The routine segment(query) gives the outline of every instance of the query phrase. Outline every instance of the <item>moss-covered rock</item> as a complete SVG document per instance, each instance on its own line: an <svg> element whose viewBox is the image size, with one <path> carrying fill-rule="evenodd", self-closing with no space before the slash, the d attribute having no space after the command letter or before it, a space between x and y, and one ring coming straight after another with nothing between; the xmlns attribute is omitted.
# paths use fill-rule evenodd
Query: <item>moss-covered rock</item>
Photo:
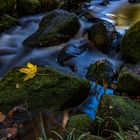
<svg viewBox="0 0 140 140"><path fill-rule="evenodd" d="M70 132L74 129L75 129L74 134L77 138L78 137L84 133L91 132L93 132L93 120L90 120L92 119L88 116L84 114L78 114L80 115L76 115L72 117L71 117L66 127L67 131Z"/></svg>
<svg viewBox="0 0 140 140"><path fill-rule="evenodd" d="M111 48L112 45L114 40L117 38L117 33L115 28L113 24L105 20L103 20L98 18L94 18L95 20L94 19L94 24L89 28L88 33L88 37L89 39L95 47L96 47L101 51L104 53L108 53Z"/></svg>
<svg viewBox="0 0 140 140"><path fill-rule="evenodd" d="M25 40L24 43L30 47L47 47L60 44L67 41L73 36L76 34L79 29L80 25L78 18L75 14L67 12L68 11L60 10L55 10L50 12L41 20L38 31Z"/></svg>
<svg viewBox="0 0 140 140"><path fill-rule="evenodd" d="M27 15L35 14L36 13L40 11L41 5L41 4L39 0L17 0L17 11L20 16Z"/></svg>
<svg viewBox="0 0 140 140"><path fill-rule="evenodd" d="M5 14L5 16L4 14L1 18L0 16L0 32L2 32L6 30L15 25L17 25L18 22L16 21L18 20L10 16Z"/></svg>
<svg viewBox="0 0 140 140"><path fill-rule="evenodd" d="M113 67L112 63L105 59L101 60L100 60L96 62L95 63L90 65L88 69L87 76L88 79L96 81L102 84L103 84L103 80L106 80L109 84L112 80L113 76Z"/></svg>
<svg viewBox="0 0 140 140"><path fill-rule="evenodd" d="M67 108L75 106L83 102L89 94L90 86L90 82L86 80L79 78L78 78L63 74L49 68L38 68L38 72L34 79L29 80L25 82L23 80L24 75L20 73L18 69L15 69L7 74L1 81L0 79L0 111L7 111L15 106L23 104L25 104L25 100L27 102L30 110L33 111L54 111L63 110Z"/></svg>
<svg viewBox="0 0 140 140"><path fill-rule="evenodd" d="M125 98L121 96L105 95L101 98L100 103L98 114L98 116L104 119L106 124L109 120L110 124L110 126L108 122L105 127L108 129L115 130L118 130L118 127L115 122L112 121L112 119L107 119L106 117L110 116L114 118L124 130L128 130L133 129L135 125L140 129L140 103L139 103L128 98ZM98 122L97 120L96 123ZM107 127L108 125L108 128Z"/></svg>
<svg viewBox="0 0 140 140"><path fill-rule="evenodd" d="M117 81L117 88L122 91L126 93L131 96L139 96L140 94L140 75L134 73L129 71L127 68L123 68L120 73Z"/></svg>
<svg viewBox="0 0 140 140"><path fill-rule="evenodd" d="M128 61L136 63L140 61L140 21L137 22L133 25L131 26L122 39L121 44L121 51L123 55Z"/></svg>

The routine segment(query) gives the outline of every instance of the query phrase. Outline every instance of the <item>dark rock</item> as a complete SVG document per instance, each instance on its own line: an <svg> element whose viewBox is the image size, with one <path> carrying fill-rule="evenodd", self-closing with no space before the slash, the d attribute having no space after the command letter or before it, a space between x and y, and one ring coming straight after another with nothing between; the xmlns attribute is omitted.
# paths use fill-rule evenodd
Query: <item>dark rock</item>
<svg viewBox="0 0 140 140"><path fill-rule="evenodd" d="M6 14L1 17L0 18L0 32L2 32L8 29L13 26L18 24L17 19L14 18Z"/></svg>
<svg viewBox="0 0 140 140"><path fill-rule="evenodd" d="M88 69L87 76L88 79L93 80L102 84L103 84L104 79L105 80L109 83L110 83L112 82L114 73L113 72L113 67L112 63L105 59L101 60L100 60L95 63L90 65Z"/></svg>
<svg viewBox="0 0 140 140"><path fill-rule="evenodd" d="M77 14L79 14L85 10L85 8L87 8L89 4L90 0L64 0L64 3L59 7L61 8L68 11L73 12Z"/></svg>
<svg viewBox="0 0 140 140"><path fill-rule="evenodd" d="M136 3L140 2L140 0L128 0L128 2L132 3Z"/></svg>
<svg viewBox="0 0 140 140"><path fill-rule="evenodd" d="M63 65L65 62L66 61L72 58L73 57L75 57L84 53L86 49L89 44L88 40L76 40L71 42L61 50L58 56L58 59L57 59L59 63Z"/></svg>
<svg viewBox="0 0 140 140"><path fill-rule="evenodd" d="M63 74L50 68L38 68L37 74L34 78L27 81L23 81L24 74L20 73L18 69L15 69L8 73L4 78L0 80L0 111L3 112L9 111L11 109L16 106L23 104L24 105L26 101L27 103L30 111L33 112L39 112L50 111L50 112L62 110L79 105L81 103L86 99L89 94L90 88L90 82L84 79L80 78L73 77L69 75Z"/></svg>
<svg viewBox="0 0 140 140"><path fill-rule="evenodd" d="M130 96L139 96L140 94L140 75L138 74L136 74L130 71L126 68L123 68L120 73L117 81L117 88L122 91L126 93Z"/></svg>
<svg viewBox="0 0 140 140"><path fill-rule="evenodd" d="M76 115L72 117L71 117L66 127L67 131L70 132L75 128L74 134L76 137L77 138L83 134L88 132L92 132L94 131L93 124L93 120L88 116L84 114L78 114L80 115Z"/></svg>
<svg viewBox="0 0 140 140"><path fill-rule="evenodd" d="M118 123L123 130L129 130L135 126L137 126L140 130L140 103L137 102L128 98L122 97L124 96L107 95L103 95L103 96L100 101L99 111L98 112L97 116L102 118L104 121L104 123L101 123L105 126L102 127L100 123L100 120L99 122L97 117L97 121L95 120L96 123L94 124L99 127L100 127L101 132L104 128L116 131L118 130L120 132L118 127L116 123L111 119L111 117ZM106 127L105 124L105 122L106 123Z"/></svg>
<svg viewBox="0 0 140 140"><path fill-rule="evenodd" d="M76 34L80 27L79 19L78 18L75 14L67 12L68 11L60 10L55 10L50 12L41 20L38 31L25 40L24 43L30 47L47 47L55 45L58 45L67 41Z"/></svg>
<svg viewBox="0 0 140 140"><path fill-rule="evenodd" d="M39 0L17 0L17 12L19 16L30 15L35 14L39 12L41 7L41 4Z"/></svg>
<svg viewBox="0 0 140 140"><path fill-rule="evenodd" d="M94 46L98 48L98 49L104 53L108 53L111 47L113 42L115 39L117 35L116 30L113 24L105 20L100 20L102 19L95 18L95 22L91 27L88 32L88 36L89 40L93 43Z"/></svg>
<svg viewBox="0 0 140 140"><path fill-rule="evenodd" d="M140 21L137 22L133 25L131 26L122 39L121 44L121 51L124 57L127 60L131 62L136 63L140 61Z"/></svg>

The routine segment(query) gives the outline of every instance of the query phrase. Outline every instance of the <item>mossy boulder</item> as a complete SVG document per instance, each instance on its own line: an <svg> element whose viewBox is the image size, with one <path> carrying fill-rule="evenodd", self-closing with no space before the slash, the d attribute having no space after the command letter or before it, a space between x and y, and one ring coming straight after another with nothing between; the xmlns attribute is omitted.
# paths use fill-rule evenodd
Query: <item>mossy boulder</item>
<svg viewBox="0 0 140 140"><path fill-rule="evenodd" d="M54 10L50 12L42 19L42 20L39 25L39 27L38 31L25 40L24 43L30 47L47 47L55 45L58 45L67 41L76 34L79 29L80 25L78 18L75 14L67 12L68 11L60 10Z"/></svg>
<svg viewBox="0 0 140 140"><path fill-rule="evenodd" d="M86 77L91 80L93 80L100 83L101 84L103 84L104 79L105 80L109 83L111 83L111 82L113 78L113 73L114 75L113 70L113 64L107 60L105 59L101 59L103 60L100 60L96 62L95 63L90 65L88 69Z"/></svg>
<svg viewBox="0 0 140 140"><path fill-rule="evenodd" d="M137 102L131 99L123 97L124 96L107 95L103 95L102 99L101 97L98 113L97 115L105 120L105 123L108 122L108 125L106 124L106 129L117 130L118 130L118 127L115 122L108 118L107 120L108 115L109 116L113 117L122 128L122 129L127 130L133 129L135 125L136 126L140 129L140 103ZM99 121L94 121L97 123L96 126L99 126L97 122ZM107 127L108 126L108 128Z"/></svg>
<svg viewBox="0 0 140 140"><path fill-rule="evenodd" d="M17 12L19 16L30 15L35 14L39 12L41 8L41 4L39 0L17 0Z"/></svg>
<svg viewBox="0 0 140 140"><path fill-rule="evenodd" d="M140 21L137 22L133 25L131 26L122 39L121 44L121 51L124 57L125 58L129 61L135 63L139 62L140 60Z"/></svg>
<svg viewBox="0 0 140 140"><path fill-rule="evenodd" d="M122 91L126 93L131 96L139 96L140 94L140 75L137 74L130 71L126 68L123 68L120 73L117 81L117 88Z"/></svg>
<svg viewBox="0 0 140 140"><path fill-rule="evenodd" d="M69 121L66 127L67 131L70 132L74 129L75 129L74 134L76 137L77 138L84 133L91 132L93 132L94 128L93 130L93 120L88 116L84 114L80 114L78 115L72 116Z"/></svg>
<svg viewBox="0 0 140 140"><path fill-rule="evenodd" d="M14 18L6 14L1 17L0 18L0 32L2 32L8 29L13 26L18 24L17 19Z"/></svg>
<svg viewBox="0 0 140 140"><path fill-rule="evenodd" d="M36 76L32 79L29 80L25 82L23 80L24 74L20 73L18 69L15 69L8 73L4 78L0 80L0 111L4 112L7 111L15 106L23 104L25 104L25 100L27 102L30 110L33 111L37 112L44 111L52 111L50 112L66 109L70 107L76 106L84 101L89 94L90 86L90 82L86 80L81 78L77 78L72 76L60 73L57 71L50 68L38 68L38 72Z"/></svg>
<svg viewBox="0 0 140 140"><path fill-rule="evenodd" d="M95 20L92 26L89 28L88 33L88 37L92 44L96 47L102 52L104 53L108 53L112 46L113 42L117 37L117 33L115 28L113 24L105 20L100 19L96 18L95 19Z"/></svg>

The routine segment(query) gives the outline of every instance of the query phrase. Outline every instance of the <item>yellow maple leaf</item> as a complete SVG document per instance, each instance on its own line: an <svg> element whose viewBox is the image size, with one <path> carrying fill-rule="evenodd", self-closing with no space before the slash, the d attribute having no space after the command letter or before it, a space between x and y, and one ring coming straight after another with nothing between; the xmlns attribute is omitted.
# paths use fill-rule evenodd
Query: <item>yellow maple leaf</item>
<svg viewBox="0 0 140 140"><path fill-rule="evenodd" d="M32 64L33 63L28 62L27 67L19 69L20 72L23 73L27 74L24 78L23 82L24 81L26 81L30 79L33 79L37 72L37 66Z"/></svg>

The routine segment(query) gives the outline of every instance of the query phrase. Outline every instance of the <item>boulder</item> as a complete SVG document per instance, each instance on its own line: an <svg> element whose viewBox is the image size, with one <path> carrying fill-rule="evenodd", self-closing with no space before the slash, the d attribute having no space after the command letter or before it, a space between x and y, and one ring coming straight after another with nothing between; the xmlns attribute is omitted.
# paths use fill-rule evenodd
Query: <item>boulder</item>
<svg viewBox="0 0 140 140"><path fill-rule="evenodd" d="M13 26L18 24L17 19L14 18L6 14L1 17L0 18L0 32L2 32L8 29Z"/></svg>
<svg viewBox="0 0 140 140"><path fill-rule="evenodd" d="M23 81L24 74L20 73L18 68L17 70L17 68L8 73L4 78L0 80L0 112L4 112L8 111L14 107L23 104L27 103L28 107L31 112L39 112L50 111L50 112L62 110L79 105L81 103L86 99L89 94L90 88L90 82L84 79L75 77L69 75L63 74L57 71L50 68L46 68L42 67L43 68L38 68L37 74L34 78L27 81Z"/></svg>
<svg viewBox="0 0 140 140"><path fill-rule="evenodd" d="M112 46L113 42L116 38L117 37L117 33L115 28L113 24L105 20L102 20L98 18L95 18L91 20L95 20L94 21L93 25L89 28L88 33L88 37L89 39L95 47L97 47L100 51L104 53L108 53L110 49Z"/></svg>
<svg viewBox="0 0 140 140"><path fill-rule="evenodd" d="M76 115L70 118L70 120L69 120L67 125L66 128L67 131L70 132L74 129L75 129L74 134L76 137L77 138L81 135L88 132L93 132L94 128L93 127L93 120L88 116L84 114L78 114L80 115Z"/></svg>
<svg viewBox="0 0 140 140"><path fill-rule="evenodd" d="M130 96L139 96L140 94L140 75L130 71L126 68L123 68L120 73L117 81L117 89L126 93Z"/></svg>
<svg viewBox="0 0 140 140"><path fill-rule="evenodd" d="M17 12L19 16L30 15L38 13L40 11L41 5L40 0L17 0Z"/></svg>
<svg viewBox="0 0 140 140"><path fill-rule="evenodd" d="M140 21L137 22L133 25L131 26L122 39L121 44L121 50L122 54L126 60L128 60L130 62L136 63L140 61Z"/></svg>
<svg viewBox="0 0 140 140"><path fill-rule="evenodd" d="M35 33L28 38L24 41L25 45L29 46L30 47L47 47L55 45L58 45L67 41L76 34L80 27L79 19L78 18L75 14L67 12L68 11L60 10L56 10L49 12L42 20L39 25L39 28L36 33Z"/></svg>
<svg viewBox="0 0 140 140"><path fill-rule="evenodd" d="M86 77L91 80L93 80L100 83L100 84L104 84L103 83L104 80L108 82L109 83L111 83L113 78L114 73L113 72L113 64L107 60L105 59L101 59L103 60L100 60L96 62L95 63L90 65L87 72L87 76Z"/></svg>
<svg viewBox="0 0 140 140"><path fill-rule="evenodd" d="M84 53L86 49L89 44L88 40L84 40L86 39L82 40L76 40L72 41L65 46L60 52L58 56L58 59L57 59L59 63L63 65L65 62L66 61L70 60L72 57L75 57Z"/></svg>
<svg viewBox="0 0 140 140"><path fill-rule="evenodd" d="M104 125L103 127L99 126L100 121L95 121L96 122L95 125L100 127L100 129L103 128L101 131L106 127L106 129L109 129L113 131L113 130L117 131L118 130L118 126L117 125L113 120L114 119L120 126L123 130L132 130L136 125L140 130L140 103L137 102L128 98L122 97L124 96L107 95L103 95L103 96L100 101L98 113L97 116L99 117L95 119L99 120L97 119L100 117L104 120L104 123L102 123ZM111 117L113 118L112 120ZM104 124L105 123L106 123L106 125ZM107 118L108 116L109 118Z"/></svg>

